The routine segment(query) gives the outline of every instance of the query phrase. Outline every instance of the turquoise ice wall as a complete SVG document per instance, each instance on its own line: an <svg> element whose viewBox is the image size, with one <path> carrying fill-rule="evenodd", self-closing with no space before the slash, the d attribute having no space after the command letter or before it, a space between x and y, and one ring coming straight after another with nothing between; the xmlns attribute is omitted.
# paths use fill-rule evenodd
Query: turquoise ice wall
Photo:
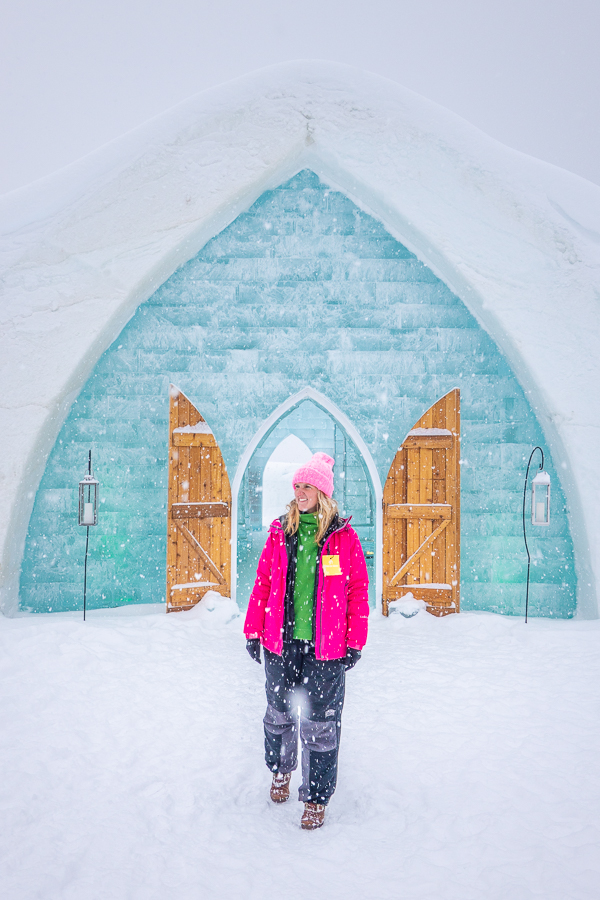
<svg viewBox="0 0 600 900"><path fill-rule="evenodd" d="M536 442L544 447L553 481L552 524L548 529L531 529L532 577L530 608L534 614L567 617L575 611L576 579L564 497L535 414L503 355L460 300L433 273L371 217L306 170L260 199L175 273L138 310L116 340L101 357L62 428L38 490L28 532L21 575L21 609L42 612L81 608L85 533L76 524L76 491L91 446L101 487L100 525L90 535L89 600L91 606L164 601L168 384L172 381L190 397L210 424L220 444L232 482L240 456L267 416L293 393L308 385L326 395L350 418L370 450L383 483L395 451L412 425L435 400L458 385L462 396L462 608L522 613L526 567L521 528L521 498L525 461Z"/></svg>

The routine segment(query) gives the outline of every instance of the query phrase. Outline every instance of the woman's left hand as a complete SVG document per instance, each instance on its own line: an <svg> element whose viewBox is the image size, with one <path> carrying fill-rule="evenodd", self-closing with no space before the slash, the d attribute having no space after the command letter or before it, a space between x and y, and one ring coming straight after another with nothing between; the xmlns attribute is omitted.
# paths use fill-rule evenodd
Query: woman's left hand
<svg viewBox="0 0 600 900"><path fill-rule="evenodd" d="M253 660L254 660L259 664L261 664L261 656L260 647L261 649L260 639L248 639L246 642L246 647L247 651Z"/></svg>

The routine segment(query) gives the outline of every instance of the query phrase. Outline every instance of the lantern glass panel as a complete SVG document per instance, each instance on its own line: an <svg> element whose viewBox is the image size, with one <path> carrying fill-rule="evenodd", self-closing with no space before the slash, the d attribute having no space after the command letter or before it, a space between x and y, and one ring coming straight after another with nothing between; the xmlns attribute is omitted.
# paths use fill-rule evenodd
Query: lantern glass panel
<svg viewBox="0 0 600 900"><path fill-rule="evenodd" d="M94 526L98 524L98 483L93 477L87 476L79 484L79 526Z"/></svg>
<svg viewBox="0 0 600 900"><path fill-rule="evenodd" d="M549 525L550 519L550 483L549 476L545 473L539 473L534 479L532 483L532 524L540 526L544 526Z"/></svg>

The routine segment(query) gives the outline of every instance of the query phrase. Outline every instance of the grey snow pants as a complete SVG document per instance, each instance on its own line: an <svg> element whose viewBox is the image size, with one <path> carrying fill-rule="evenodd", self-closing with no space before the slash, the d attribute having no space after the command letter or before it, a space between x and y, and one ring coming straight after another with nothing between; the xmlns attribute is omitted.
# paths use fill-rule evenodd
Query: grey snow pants
<svg viewBox="0 0 600 900"><path fill-rule="evenodd" d="M264 649L266 681L267 709L264 720L266 766L273 772L288 773L296 769L298 753L298 729L302 746L302 781L299 791L299 800L326 805L334 792L337 779L337 767L345 686L345 669L343 660L316 660L314 647L311 642L293 640L284 643L282 657Z"/></svg>

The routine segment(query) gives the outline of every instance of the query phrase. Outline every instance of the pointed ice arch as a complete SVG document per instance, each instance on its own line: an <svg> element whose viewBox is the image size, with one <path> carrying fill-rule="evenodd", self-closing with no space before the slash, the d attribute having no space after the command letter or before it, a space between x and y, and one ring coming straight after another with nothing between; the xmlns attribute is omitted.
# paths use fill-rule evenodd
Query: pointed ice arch
<svg viewBox="0 0 600 900"><path fill-rule="evenodd" d="M305 387L280 404L263 423L243 452L232 485L232 545L238 548L238 553L234 555L232 582L236 591L239 580L239 562L245 558L240 544L238 529L240 522L240 492L251 461L257 452L290 414L308 401L321 410L338 426L356 448L367 472L372 494L372 523L357 522L357 529L364 540L361 530L370 524L374 533L373 547L369 549L365 546L374 577L373 594L376 603L380 603L382 580L382 485L374 459L357 428L346 414L324 394L311 387ZM341 460L334 468L335 497L339 494ZM347 515L354 512L351 499L346 508L340 503L343 513ZM336 458L335 438L328 450ZM314 451L326 449L321 444L314 447ZM297 434L298 428L293 426L290 433ZM261 478L264 469L261 464L259 471ZM249 581L247 577L244 587L248 588ZM256 556L256 548L253 548L253 560ZM247 598L239 597L241 603Z"/></svg>
<svg viewBox="0 0 600 900"><path fill-rule="evenodd" d="M273 519L280 515L290 501L291 491L290 487L294 472L302 465L306 464L312 456L312 452L305 442L292 432L283 438L271 453L264 468L262 486L262 521L263 527L267 527Z"/></svg>

